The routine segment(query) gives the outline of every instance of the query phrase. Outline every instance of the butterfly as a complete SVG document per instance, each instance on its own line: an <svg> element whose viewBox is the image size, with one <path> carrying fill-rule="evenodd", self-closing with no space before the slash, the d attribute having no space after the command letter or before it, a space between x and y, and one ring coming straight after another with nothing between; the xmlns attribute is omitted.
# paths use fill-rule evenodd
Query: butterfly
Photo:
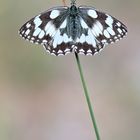
<svg viewBox="0 0 140 140"><path fill-rule="evenodd" d="M70 7L64 6L60 6L52 8L36 16L27 22L20 28L19 33L23 38L31 42L36 44L40 44L44 46L45 50L51 54L58 56L61 55L65 55L71 52L75 52L79 54L89 55L93 55L97 53L101 50L107 45L115 42L123 38L127 33L127 27L120 21L113 17L108 14L101 12L93 7L85 6L81 6L77 7L75 3L75 0L72 0L71 5Z"/></svg>

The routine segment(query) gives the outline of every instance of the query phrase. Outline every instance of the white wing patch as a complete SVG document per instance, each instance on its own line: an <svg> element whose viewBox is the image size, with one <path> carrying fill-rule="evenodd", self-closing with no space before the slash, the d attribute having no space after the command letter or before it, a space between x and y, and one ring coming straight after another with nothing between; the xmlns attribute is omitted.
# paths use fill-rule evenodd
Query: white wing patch
<svg viewBox="0 0 140 140"><path fill-rule="evenodd" d="M67 24L67 20L65 19L61 25L60 28L63 29L61 28L66 28Z"/></svg>
<svg viewBox="0 0 140 140"><path fill-rule="evenodd" d="M59 10L52 10L50 16L51 19L54 19L60 15L60 14Z"/></svg>
<svg viewBox="0 0 140 140"><path fill-rule="evenodd" d="M92 43L91 44L95 49L96 47L96 39L93 34L92 31L93 30L88 30L88 35L90 39L90 43L88 44ZM87 41L86 39L87 43L89 42Z"/></svg>
<svg viewBox="0 0 140 140"><path fill-rule="evenodd" d="M99 21L96 21L94 25L93 23L92 31L95 37L99 37L98 36L103 33L103 27Z"/></svg>
<svg viewBox="0 0 140 140"><path fill-rule="evenodd" d="M51 37L55 35L53 34L55 34L57 30L54 25L53 25L51 21L49 21L45 27L45 31L47 36L49 34Z"/></svg>
<svg viewBox="0 0 140 140"><path fill-rule="evenodd" d="M106 30L104 30L104 35L106 38L110 38L110 35L108 31Z"/></svg>
<svg viewBox="0 0 140 140"><path fill-rule="evenodd" d="M106 29L113 37L115 34L114 30L110 27L109 27Z"/></svg>
<svg viewBox="0 0 140 140"><path fill-rule="evenodd" d="M62 43L63 42L63 38L60 34L60 30L59 29L53 38L53 48L54 48L58 47L56 46Z"/></svg>
<svg viewBox="0 0 140 140"><path fill-rule="evenodd" d="M45 36L45 32L42 30L39 35L38 37L41 39Z"/></svg>
<svg viewBox="0 0 140 140"><path fill-rule="evenodd" d="M94 10L88 10L88 15L93 18L97 18L98 16L97 12Z"/></svg>
<svg viewBox="0 0 140 140"><path fill-rule="evenodd" d="M82 28L87 29L88 29L88 26L82 18L80 19L80 23L82 27Z"/></svg>
<svg viewBox="0 0 140 140"><path fill-rule="evenodd" d="M38 36L41 31L41 30L42 29L38 28L34 31L33 36L37 37L35 36Z"/></svg>
<svg viewBox="0 0 140 140"><path fill-rule="evenodd" d="M106 20L105 21L108 26L113 27L113 18L110 16L106 14L107 16Z"/></svg>
<svg viewBox="0 0 140 140"><path fill-rule="evenodd" d="M39 16L35 17L34 21L33 21L35 25L35 29L39 27L40 26L42 22L40 18L39 19L40 14Z"/></svg>
<svg viewBox="0 0 140 140"><path fill-rule="evenodd" d="M71 36L70 38L64 33L62 36L60 30L58 30L53 38L53 42L52 40L53 43L52 44L55 49L56 47L64 42L65 43L71 42L72 40Z"/></svg>

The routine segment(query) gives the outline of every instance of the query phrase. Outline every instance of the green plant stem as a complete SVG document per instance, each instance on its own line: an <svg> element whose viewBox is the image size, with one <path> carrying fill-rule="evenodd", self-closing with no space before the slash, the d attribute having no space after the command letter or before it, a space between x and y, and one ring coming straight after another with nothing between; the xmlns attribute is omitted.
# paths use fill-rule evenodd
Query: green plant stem
<svg viewBox="0 0 140 140"><path fill-rule="evenodd" d="M75 55L78 67L80 74L80 76L82 83L84 91L84 92L88 106L89 110L93 125L95 131L96 137L97 140L100 140L100 137L98 129L96 124L96 120L95 119L93 110L90 99L87 88L84 78L81 65L80 62L79 57L77 53L75 53Z"/></svg>

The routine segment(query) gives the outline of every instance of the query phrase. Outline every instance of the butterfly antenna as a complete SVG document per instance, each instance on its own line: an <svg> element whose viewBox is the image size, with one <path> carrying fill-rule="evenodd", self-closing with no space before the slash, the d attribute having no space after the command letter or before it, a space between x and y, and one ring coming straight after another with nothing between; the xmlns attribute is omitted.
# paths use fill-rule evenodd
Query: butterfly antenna
<svg viewBox="0 0 140 140"><path fill-rule="evenodd" d="M75 5L76 4L76 0L71 0L71 5Z"/></svg>
<svg viewBox="0 0 140 140"><path fill-rule="evenodd" d="M62 1L64 5L65 7L66 5L66 4L65 0L62 0Z"/></svg>

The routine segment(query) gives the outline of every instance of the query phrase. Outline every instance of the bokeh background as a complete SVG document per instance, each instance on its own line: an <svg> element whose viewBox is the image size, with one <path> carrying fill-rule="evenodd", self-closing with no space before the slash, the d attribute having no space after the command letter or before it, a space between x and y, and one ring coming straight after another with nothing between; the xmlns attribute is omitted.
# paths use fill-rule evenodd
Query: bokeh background
<svg viewBox="0 0 140 140"><path fill-rule="evenodd" d="M89 114L80 79L74 55L70 54L66 56L57 57L47 54L41 46L33 44L23 40L18 34L18 29L29 19L39 13L53 6L62 5L62 0L48 0L0 0L0 140L83 140L94 140L95 136ZM90 94L102 140L140 140L140 48L139 44L140 38L140 0L88 0L86 1L80 0L76 3L79 5L88 5L93 6L114 16L126 24L128 28L128 36L119 42L108 46L99 54L93 57L89 56L80 56L81 61L88 86ZM66 1L67 5L71 2Z"/></svg>

